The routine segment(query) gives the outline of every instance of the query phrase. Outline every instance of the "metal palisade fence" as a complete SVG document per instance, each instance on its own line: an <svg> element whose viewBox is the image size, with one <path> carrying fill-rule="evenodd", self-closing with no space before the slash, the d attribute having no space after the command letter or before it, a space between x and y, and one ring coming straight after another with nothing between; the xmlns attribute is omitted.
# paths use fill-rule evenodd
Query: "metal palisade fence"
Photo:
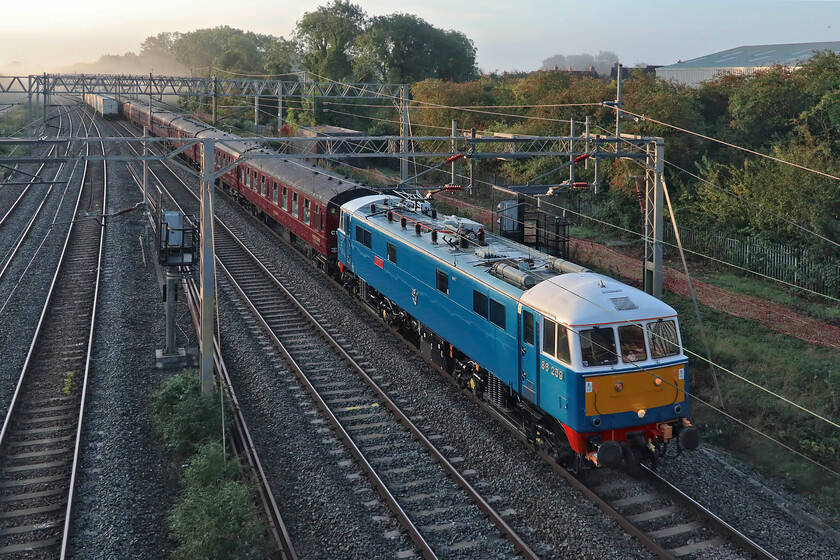
<svg viewBox="0 0 840 560"><path fill-rule="evenodd" d="M819 257L803 249L772 242L761 241L745 236L735 236L715 231L699 231L680 227L680 234L684 247L689 250L740 266L763 275L826 295L834 297L840 296L840 259ZM671 224L666 224L664 231L665 241L671 244L677 244Z"/></svg>

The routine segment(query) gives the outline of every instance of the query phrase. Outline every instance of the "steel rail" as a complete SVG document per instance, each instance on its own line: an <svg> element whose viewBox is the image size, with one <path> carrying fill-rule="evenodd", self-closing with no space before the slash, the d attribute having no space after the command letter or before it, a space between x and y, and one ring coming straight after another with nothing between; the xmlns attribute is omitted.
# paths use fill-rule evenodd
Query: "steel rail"
<svg viewBox="0 0 840 560"><path fill-rule="evenodd" d="M646 466L642 465L645 473L654 484L658 485L671 495L676 497L690 508L712 523L721 532L725 534L751 555L762 560L777 560L777 557L738 530L680 489Z"/></svg>
<svg viewBox="0 0 840 560"><path fill-rule="evenodd" d="M214 365L217 375L222 382L222 386L227 390L232 402L235 415L235 427L237 431L237 435L230 434L239 455L245 457L251 469L257 476L259 481L258 490L265 513L270 522L269 530L276 546L281 553L283 560L297 560L298 556L294 548L291 537L283 521L274 497L243 415L218 344L218 340L214 335ZM196 332L200 331L201 326L200 315L200 292L193 279L184 281L191 314Z"/></svg>
<svg viewBox="0 0 840 560"><path fill-rule="evenodd" d="M21 246L26 239L37 218L45 205L53 189L54 184L62 183L57 180L67 162L61 162L53 177L54 180L48 182L49 187L41 200L34 213L23 230L18 237L14 245L10 248L8 253L2 257L4 262L2 268L0 268L0 279L2 279ZM0 220L0 227L7 220L27 193L47 164L45 161L40 166L27 186ZM72 137L73 120L70 112L67 110L67 117L71 131ZM59 112L59 123L58 134L62 129L62 114ZM68 141L65 151L65 155L69 154L71 143ZM57 143L50 148L49 154L58 149Z"/></svg>

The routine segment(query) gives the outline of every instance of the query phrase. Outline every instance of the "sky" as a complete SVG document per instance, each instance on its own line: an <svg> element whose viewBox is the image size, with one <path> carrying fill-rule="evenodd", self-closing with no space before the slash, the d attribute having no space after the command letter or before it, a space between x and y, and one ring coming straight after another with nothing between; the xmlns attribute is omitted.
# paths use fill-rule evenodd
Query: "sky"
<svg viewBox="0 0 840 560"><path fill-rule="evenodd" d="M840 40L840 0L595 0L570 2L563 0L414 0L356 0L368 16L387 15L398 11L417 15L438 28L459 30L476 43L478 64L483 72L537 70L544 59L556 54L570 55L614 51L624 65L641 63L667 65L738 46ZM166 31L186 32L219 25L290 38L297 22L306 13L326 4L328 0L144 0L140 2L119 2L99 0L39 0L30 4L24 1L6 2L0 22L0 73L7 75L48 72L79 62L93 62L102 55L138 52L144 38Z"/></svg>

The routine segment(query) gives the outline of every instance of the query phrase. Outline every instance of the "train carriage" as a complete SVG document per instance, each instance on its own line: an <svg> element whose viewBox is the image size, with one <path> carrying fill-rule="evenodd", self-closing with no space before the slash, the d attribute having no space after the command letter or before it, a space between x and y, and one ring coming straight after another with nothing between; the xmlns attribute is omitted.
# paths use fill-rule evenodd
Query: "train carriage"
<svg viewBox="0 0 840 560"><path fill-rule="evenodd" d="M336 231L338 224L338 207L347 200L374 192L365 186L313 165L281 156L261 147L259 143L242 141L238 137L187 117L166 111L153 110L151 128L153 135L176 138L214 138L223 142L217 142L213 161L215 172L228 168L218 182L251 207L254 213L280 224L287 239L300 247L326 271L336 267ZM149 121L148 106L141 103L127 103L124 108L125 115L135 123L148 126ZM196 145L186 148L184 156L200 168L200 147ZM186 143L173 142L173 147L180 147Z"/></svg>

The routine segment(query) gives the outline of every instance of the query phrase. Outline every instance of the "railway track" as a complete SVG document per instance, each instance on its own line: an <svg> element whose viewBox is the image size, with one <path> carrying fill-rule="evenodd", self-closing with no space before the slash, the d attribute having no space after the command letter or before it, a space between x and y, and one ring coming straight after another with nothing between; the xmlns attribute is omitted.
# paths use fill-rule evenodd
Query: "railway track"
<svg viewBox="0 0 840 560"><path fill-rule="evenodd" d="M43 163L32 173L27 173L20 170L16 173L28 177L27 183L21 190L20 194L11 203L0 218L0 232L6 232L10 229L19 228L17 235L5 234L0 237L0 279L6 276L15 258L23 253L22 248L32 232L37 230L36 223L52 194L66 164L61 162L56 168L54 164ZM74 123L71 111L66 110L58 112L58 125L56 135L60 135L65 126L69 129L71 137L78 126L79 130L83 129L84 122ZM46 157L57 155L63 146L54 143L47 152ZM69 141L64 147L62 155L68 156L72 147ZM45 183L47 188L39 189L39 187Z"/></svg>
<svg viewBox="0 0 840 560"><path fill-rule="evenodd" d="M95 321L103 237L101 220L82 218L87 213L102 214L107 195L105 162L87 163L74 214L78 218L70 227L55 275L0 435L0 555L13 555L17 558L55 558L59 553L64 559L68 542L75 479Z"/></svg>
<svg viewBox="0 0 840 560"><path fill-rule="evenodd" d="M330 335L327 318L310 315L305 302L298 301L225 226L217 231L216 252L222 270L285 358L355 460L382 497L423 557L537 557L525 542L506 522L503 515L484 499L455 466L422 432L387 394L387 384L374 372L366 372L364 363L355 357L348 341Z"/></svg>
<svg viewBox="0 0 840 560"><path fill-rule="evenodd" d="M233 433L229 434L230 443L233 449L251 471L253 479L258 482L257 487L258 496L268 523L269 536L277 552L276 557L282 560L297 560L297 554L279 511L276 500L272 492L241 410L217 342L214 336L214 348L213 352L214 368L221 385L232 402L235 416ZM200 291L194 280L184 282L195 329L199 334L201 329L200 312ZM163 185L159 173L170 173L177 178L169 167L161 162L150 162L149 171L151 178ZM133 169L132 174L142 193L142 185L140 175ZM170 199L180 210L185 211L178 202L170 194ZM149 203L154 214L157 203L153 197ZM129 144L129 148L138 156L139 153L135 146ZM127 127L119 126L126 132L131 133Z"/></svg>
<svg viewBox="0 0 840 560"><path fill-rule="evenodd" d="M436 559L441 553L451 558L461 554L471 558L487 556L538 558L522 538L513 531L501 514L485 501L453 464L422 433L376 383L373 376L367 373L342 346L348 342L335 340L275 278L259 264L259 259L235 240L235 235L217 219L216 248L218 261L228 280L255 310L262 307L263 313L255 316L274 337L284 355L342 438L345 445L365 472L423 557ZM287 299L281 304L280 294Z"/></svg>

